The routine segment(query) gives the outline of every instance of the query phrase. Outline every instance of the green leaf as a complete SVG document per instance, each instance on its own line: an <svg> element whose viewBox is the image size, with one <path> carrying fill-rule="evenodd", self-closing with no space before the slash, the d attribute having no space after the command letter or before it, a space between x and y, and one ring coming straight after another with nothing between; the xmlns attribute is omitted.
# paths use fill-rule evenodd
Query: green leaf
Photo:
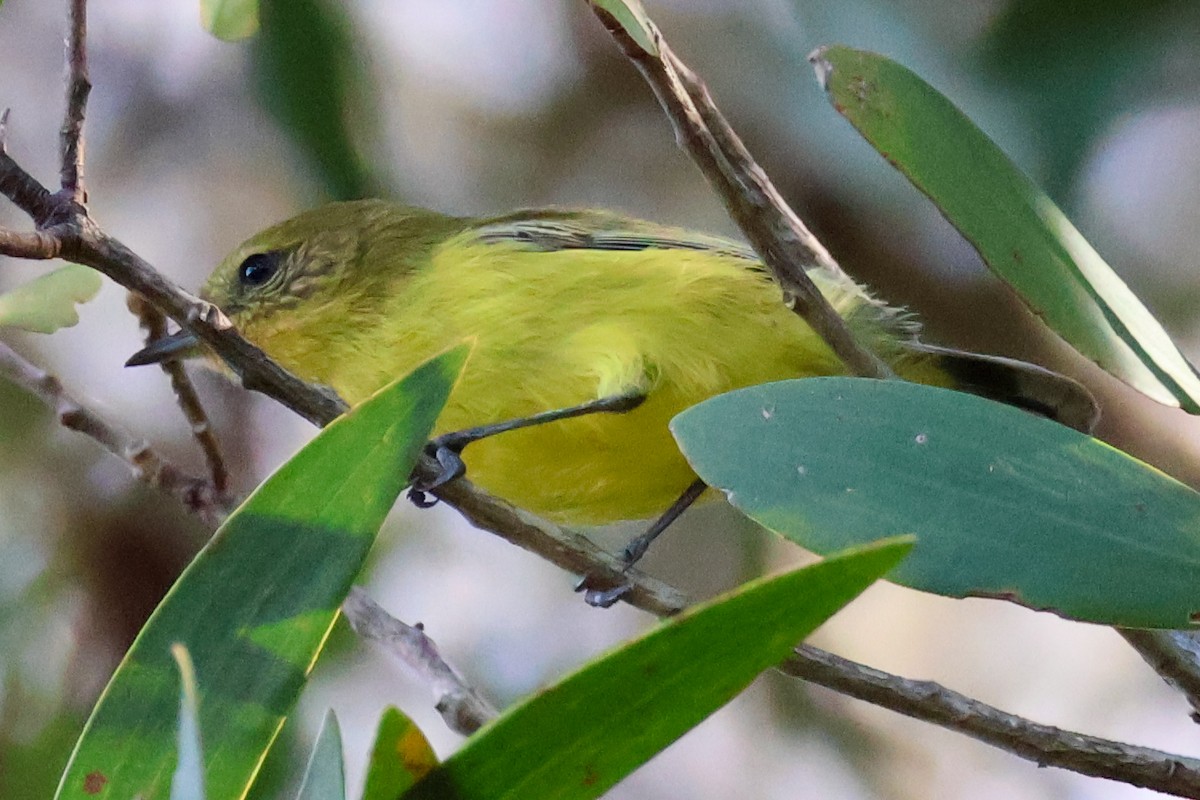
<svg viewBox="0 0 1200 800"><path fill-rule="evenodd" d="M395 800L438 765L437 757L425 736L411 720L396 708L390 706L381 716L367 769L362 800Z"/></svg>
<svg viewBox="0 0 1200 800"><path fill-rule="evenodd" d="M648 54L657 56L659 52L653 33L653 25L639 0L590 0L593 6L601 9L618 22L622 29Z"/></svg>
<svg viewBox="0 0 1200 800"><path fill-rule="evenodd" d="M169 592L140 633L94 709L56 795L63 800L96 800L88 788L103 783L110 798L164 799L176 757L173 739L177 683L169 652L172 642L184 643L194 659L202 696L199 721L206 739L206 785L211 798L241 798L300 693L334 622L341 602L363 564L378 529L403 486L466 357L466 347L458 347L429 362L332 423L261 486L218 531Z"/></svg>
<svg viewBox="0 0 1200 800"><path fill-rule="evenodd" d="M203 752L199 727L198 694L194 665L186 647L175 643L171 648L171 653L177 664L180 677L180 692L178 730L178 757L171 785L170 800L205 800Z"/></svg>
<svg viewBox="0 0 1200 800"><path fill-rule="evenodd" d="M404 800L455 798L459 800L582 800L598 796L742 691L759 673L784 659L796 644L890 568L910 549L910 541L892 541L840 555L783 575L751 582L731 593L687 611L634 642L602 658L509 711L469 739L464 747L403 796Z"/></svg>
<svg viewBox="0 0 1200 800"><path fill-rule="evenodd" d="M220 39L231 42L242 40L253 36L259 31L259 15L258 0L200 0L201 25L210 33Z"/></svg>
<svg viewBox="0 0 1200 800"><path fill-rule="evenodd" d="M1200 379L1161 326L1050 199L1019 170L988 137L942 95L909 70L881 56L840 46L819 50L811 57L833 104L883 156L936 204L949 221L971 242L992 271L1016 291L1026 305L1078 351L1115 376L1159 402L1200 414Z"/></svg>
<svg viewBox="0 0 1200 800"><path fill-rule="evenodd" d="M91 301L102 288L102 279L99 273L90 268L74 264L69 264L0 295L0 327L14 327L29 331L49 334L61 328L74 326L80 320L74 306Z"/></svg>
<svg viewBox="0 0 1200 800"><path fill-rule="evenodd" d="M334 711L328 710L311 753L297 800L345 800L344 756L340 729Z"/></svg>
<svg viewBox="0 0 1200 800"><path fill-rule="evenodd" d="M724 491L732 504L766 527L819 554L834 551L885 535L910 532L918 538L912 555L887 578L903 585L953 597L998 597L1079 620L1132 627L1186 628L1200 608L1200 494L1149 466L1097 440L1040 417L967 394L898 381L822 378L771 383L717 396L676 416L671 427L688 461L706 482Z"/></svg>
<svg viewBox="0 0 1200 800"><path fill-rule="evenodd" d="M344 4L330 0L261 0L262 29L255 46L255 76L261 102L294 141L331 197L341 200L377 196L380 192L356 143L375 140L377 121L365 99L374 95Z"/></svg>

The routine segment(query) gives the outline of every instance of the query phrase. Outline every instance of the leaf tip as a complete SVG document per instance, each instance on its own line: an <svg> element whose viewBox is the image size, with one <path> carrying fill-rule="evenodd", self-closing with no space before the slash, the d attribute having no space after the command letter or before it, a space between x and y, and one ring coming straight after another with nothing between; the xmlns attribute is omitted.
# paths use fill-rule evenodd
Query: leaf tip
<svg viewBox="0 0 1200 800"><path fill-rule="evenodd" d="M645 53L655 57L660 55L656 29L638 0L589 0L589 4L610 32L623 34Z"/></svg>

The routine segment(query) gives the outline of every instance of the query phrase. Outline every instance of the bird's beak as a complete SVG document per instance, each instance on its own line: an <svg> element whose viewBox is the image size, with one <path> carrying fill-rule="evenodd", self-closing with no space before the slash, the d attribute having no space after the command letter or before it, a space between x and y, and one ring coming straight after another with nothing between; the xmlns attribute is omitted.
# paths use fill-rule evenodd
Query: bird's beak
<svg viewBox="0 0 1200 800"><path fill-rule="evenodd" d="M130 367L192 358L202 355L201 342L194 334L186 330L181 331L159 339L134 354L126 361L125 366Z"/></svg>

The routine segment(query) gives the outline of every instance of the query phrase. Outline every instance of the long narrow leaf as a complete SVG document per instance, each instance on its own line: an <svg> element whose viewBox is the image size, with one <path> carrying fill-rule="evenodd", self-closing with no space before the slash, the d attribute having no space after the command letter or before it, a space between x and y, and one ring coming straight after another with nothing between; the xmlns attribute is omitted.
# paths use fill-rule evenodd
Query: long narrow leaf
<svg viewBox="0 0 1200 800"><path fill-rule="evenodd" d="M725 492L731 503L761 524L818 553L835 552L888 534L911 533L918 537L914 552L887 578L906 585L943 595L999 597L1080 620L1129 627L1187 628L1200 614L1200 494L1149 466L1097 440L1032 414L967 394L897 381L821 378L772 383L725 394L688 409L673 420L672 429L688 461L705 481Z"/></svg>
<svg viewBox="0 0 1200 800"><path fill-rule="evenodd" d="M176 643L171 649L173 657L177 663L180 677L180 708L178 726L178 758L172 781L170 800L205 800L203 757L203 751L199 726L199 700L194 666L186 647Z"/></svg>
<svg viewBox="0 0 1200 800"><path fill-rule="evenodd" d="M1200 378L1154 317L1049 198L1007 158L1000 149L942 94L904 67L880 55L843 47L820 49L811 57L832 103L884 157L933 201L949 221L971 242L991 270L1015 290L1025 304L1068 343L1110 373L1159 402L1200 414Z"/></svg>
<svg viewBox="0 0 1200 800"><path fill-rule="evenodd" d="M242 798L299 694L333 624L341 602L362 565L383 520L405 482L466 356L461 347L430 361L330 425L260 487L222 527L176 583L136 639L93 712L56 795L63 800L96 800L96 786L104 787L101 798L166 798L176 758L174 738L177 679L170 655L171 643L184 642L192 656L203 693L199 719L206 743L206 785L211 798Z"/></svg>
<svg viewBox="0 0 1200 800"><path fill-rule="evenodd" d="M439 763L426 737L410 719L394 707L389 707L381 717L367 768L362 800L395 800L422 778Z"/></svg>
<svg viewBox="0 0 1200 800"><path fill-rule="evenodd" d="M403 796L404 800L530 800L587 800L601 796L607 789L730 700L765 669L785 658L792 647L899 561L912 545L908 540L890 540L779 576L753 582L663 624L651 633L597 661L507 713L472 737L468 744Z"/></svg>
<svg viewBox="0 0 1200 800"><path fill-rule="evenodd" d="M334 711L328 710L312 750L301 787L295 800L346 800L343 747L340 728Z"/></svg>

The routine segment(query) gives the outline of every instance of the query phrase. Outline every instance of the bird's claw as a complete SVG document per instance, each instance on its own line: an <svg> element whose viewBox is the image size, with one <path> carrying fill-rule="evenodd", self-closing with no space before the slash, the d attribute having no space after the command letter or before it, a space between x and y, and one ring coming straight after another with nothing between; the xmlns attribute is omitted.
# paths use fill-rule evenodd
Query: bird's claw
<svg viewBox="0 0 1200 800"><path fill-rule="evenodd" d="M427 481L415 477L410 486L407 497L418 508L430 508L438 503L438 498L429 496L432 491L464 475L467 468L460 455L461 446L445 437L440 437L429 442L426 446L426 453L436 460L439 466L437 474Z"/></svg>
<svg viewBox="0 0 1200 800"><path fill-rule="evenodd" d="M600 582L596 575L589 574L582 577L575 587L575 592L583 592L585 602L592 607L601 608L609 608L630 592L634 586L625 580L602 589L594 585Z"/></svg>

